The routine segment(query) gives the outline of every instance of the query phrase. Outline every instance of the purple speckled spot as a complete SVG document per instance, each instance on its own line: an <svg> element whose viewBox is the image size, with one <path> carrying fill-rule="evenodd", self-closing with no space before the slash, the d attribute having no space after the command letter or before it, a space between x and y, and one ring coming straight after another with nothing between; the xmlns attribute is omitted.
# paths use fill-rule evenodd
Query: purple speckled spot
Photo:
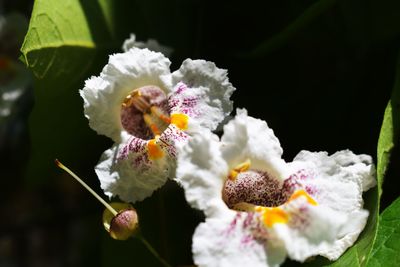
<svg viewBox="0 0 400 267"><path fill-rule="evenodd" d="M152 164L149 158L148 159L147 148L147 141L141 139L136 137L132 137L119 151L117 158L117 162L122 162L120 161L128 160L133 167L143 169L148 169L151 165Z"/></svg>
<svg viewBox="0 0 400 267"><path fill-rule="evenodd" d="M191 93L189 88L183 83L181 82L177 84L177 89L169 96L168 103L171 113L182 113L187 115L193 118L200 116L200 112L197 107L200 100L199 96L193 95L193 90Z"/></svg>
<svg viewBox="0 0 400 267"><path fill-rule="evenodd" d="M311 222L310 223L309 207L305 204L304 204L298 208L297 212L291 212L290 215L290 220L289 222L291 227L295 228L301 231L302 231L306 230L309 226Z"/></svg>
<svg viewBox="0 0 400 267"><path fill-rule="evenodd" d="M181 82L179 84L178 82L178 87L176 91L176 94L180 94L184 92L184 91L188 89L187 88L186 84L185 84Z"/></svg>
<svg viewBox="0 0 400 267"><path fill-rule="evenodd" d="M176 149L175 142L182 142L188 139L190 137L186 133L178 129L175 125L171 124L165 130L160 137L157 143L158 144L159 144L162 149L167 152L168 155L173 158L176 158L177 154Z"/></svg>
<svg viewBox="0 0 400 267"><path fill-rule="evenodd" d="M246 246L246 245L250 245L253 241L254 243L254 237L251 235L246 235L241 239L240 243L241 241L241 245Z"/></svg>
<svg viewBox="0 0 400 267"><path fill-rule="evenodd" d="M122 160L127 158L131 152L138 153L147 151L146 150L146 148L147 142L142 139L136 137L132 137L119 151L118 158L116 159L121 160Z"/></svg>
<svg viewBox="0 0 400 267"><path fill-rule="evenodd" d="M121 107L121 123L124 129L132 135L139 138L147 140L151 139L154 137L151 131L144 121L143 117L143 113L139 110L133 105L128 107ZM159 108L166 114L170 114L170 110L168 106L168 101L167 97L163 91L159 87L155 86L144 86L139 89L142 97L148 102L150 106L155 106Z"/></svg>
<svg viewBox="0 0 400 267"><path fill-rule="evenodd" d="M286 202L291 193L291 187L281 183L266 172L255 170L251 170L239 173L235 180L227 179L225 183L222 195L223 199L228 206L228 207L233 208L237 204L243 202L261 206L272 207L278 206Z"/></svg>
<svg viewBox="0 0 400 267"><path fill-rule="evenodd" d="M222 234L227 238L228 243L230 236L235 235L235 232L238 231L244 234L240 241L240 246L247 246L252 245L256 242L265 243L269 236L267 229L263 225L260 221L258 213L250 212L237 212L236 215L228 227Z"/></svg>
<svg viewBox="0 0 400 267"><path fill-rule="evenodd" d="M302 169L296 172L297 173L292 174L288 180L291 182L287 185L293 188L292 191L293 191L300 188L304 189L309 195L313 197L317 197L319 192L318 188L312 185L308 184L309 180L313 179L315 178L315 174L308 170Z"/></svg>
<svg viewBox="0 0 400 267"><path fill-rule="evenodd" d="M225 233L227 235L233 234L232 233L236 227L237 224L239 219L241 218L242 213L238 212L237 212L234 218L231 223L230 223L228 228Z"/></svg>

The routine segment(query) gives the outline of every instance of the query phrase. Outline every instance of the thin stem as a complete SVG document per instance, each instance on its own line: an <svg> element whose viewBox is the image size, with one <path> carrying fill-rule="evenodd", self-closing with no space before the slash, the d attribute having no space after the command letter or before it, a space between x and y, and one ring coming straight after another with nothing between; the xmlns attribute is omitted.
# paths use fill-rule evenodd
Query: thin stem
<svg viewBox="0 0 400 267"><path fill-rule="evenodd" d="M68 168L61 163L57 158L55 161L55 162L57 166L65 171L69 174L74 178L84 187L96 198L115 216L119 213L105 201L94 191L82 180L74 173Z"/></svg>
<svg viewBox="0 0 400 267"><path fill-rule="evenodd" d="M158 259L161 264L166 267L173 267L170 264L165 261L151 245L142 235L138 235L137 237L139 238L146 247L153 255L154 257Z"/></svg>

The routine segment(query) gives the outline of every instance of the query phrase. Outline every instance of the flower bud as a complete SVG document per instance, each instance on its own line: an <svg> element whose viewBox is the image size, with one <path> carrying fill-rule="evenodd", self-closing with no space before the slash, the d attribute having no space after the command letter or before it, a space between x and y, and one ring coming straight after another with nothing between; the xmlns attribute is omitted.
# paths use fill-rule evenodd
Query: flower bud
<svg viewBox="0 0 400 267"><path fill-rule="evenodd" d="M117 240L125 240L129 238L134 235L138 231L139 227L138 216L136 211L131 205L127 203L114 202L109 204L118 212L115 216L107 209L104 210L103 215L103 224L105 228L109 233L111 237Z"/></svg>

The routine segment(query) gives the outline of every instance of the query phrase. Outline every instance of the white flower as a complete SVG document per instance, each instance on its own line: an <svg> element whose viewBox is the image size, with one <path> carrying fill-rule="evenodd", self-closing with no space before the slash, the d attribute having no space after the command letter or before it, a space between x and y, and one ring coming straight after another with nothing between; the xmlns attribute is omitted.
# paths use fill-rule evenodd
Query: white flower
<svg viewBox="0 0 400 267"><path fill-rule="evenodd" d="M356 155L347 150L338 152L330 156L325 152L314 153L306 151L301 151L291 163L286 163L281 157L283 151L277 138L265 122L248 116L246 111L238 110L237 116L225 126L221 141L209 131L205 131L192 137L185 146L179 148L177 164L177 180L184 186L186 198L193 207L204 211L207 220L199 225L194 234L192 248L196 265L217 267L234 266L279 266L287 257L302 262L312 255L321 255L333 260L337 259L345 250L353 244L366 224L368 213L363 207L362 193L375 185L375 170L370 156Z"/></svg>
<svg viewBox="0 0 400 267"><path fill-rule="evenodd" d="M125 52L134 47L141 48L146 48L152 51L156 52L160 52L166 56L169 57L173 51L173 49L167 46L166 46L159 44L157 40L153 39L149 39L145 42L137 41L136 39L136 35L132 33L131 33L129 38L128 39L124 41L122 48L124 52Z"/></svg>
<svg viewBox="0 0 400 267"><path fill-rule="evenodd" d="M232 103L229 98L234 90L227 77L227 71L217 68L214 63L201 60L186 59L177 71L171 73L169 68L170 62L163 54L150 51L146 49L132 48L124 53L112 55L100 75L87 80L84 88L80 92L84 100L84 110L90 126L98 133L109 137L114 140L115 145L103 154L96 169L102 188L108 196L119 195L122 200L134 202L145 198L166 182L167 177L174 177L176 152L175 143L185 142L192 133L203 127L214 130L218 125L232 110Z"/></svg>

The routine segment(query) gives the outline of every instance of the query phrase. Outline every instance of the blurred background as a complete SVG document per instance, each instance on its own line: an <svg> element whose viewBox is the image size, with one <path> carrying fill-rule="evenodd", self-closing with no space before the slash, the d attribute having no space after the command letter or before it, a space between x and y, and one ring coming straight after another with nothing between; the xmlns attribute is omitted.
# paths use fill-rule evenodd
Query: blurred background
<svg viewBox="0 0 400 267"><path fill-rule="evenodd" d="M18 59L34 3L30 0L2 0L0 4L0 82L1 93L0 112L0 209L2 216L0 223L0 267L33 266L161 266L136 238L123 242L112 240L103 229L101 219L103 207L70 177L57 168L53 162L56 157L77 173L98 193L103 195L93 169L103 151L111 146L111 141L92 131L83 115L83 104L78 92L88 77L99 74L110 54L120 52L123 41L133 32L141 42L153 38L175 50L171 56L172 70L177 69L185 58L199 58L215 62L218 67L228 69L230 81L237 89L233 96L235 107L246 108L251 116L266 120L279 139L284 150L284 159L290 161L301 150L336 152L343 149L349 149L358 154L370 154L376 159L376 147L384 112L396 79L396 66L400 43L400 2L395 0L318 0L247 1L173 0L119 1L98 0L66 1L80 3L95 46L94 51L79 51L66 47L53 51L42 51L47 57L50 53L55 60L54 68L42 72L30 73ZM165 259L174 266L193 266L191 258L191 236L196 226L203 218L201 212L193 210L185 203L182 191L173 181L144 201L135 205L139 213L143 234ZM399 151L396 149L383 189L382 210L398 197L400 192L396 179L399 174ZM71 54L70 65L65 64L60 58ZM11 16L14 23L3 22ZM10 86L15 81L19 84Z"/></svg>

